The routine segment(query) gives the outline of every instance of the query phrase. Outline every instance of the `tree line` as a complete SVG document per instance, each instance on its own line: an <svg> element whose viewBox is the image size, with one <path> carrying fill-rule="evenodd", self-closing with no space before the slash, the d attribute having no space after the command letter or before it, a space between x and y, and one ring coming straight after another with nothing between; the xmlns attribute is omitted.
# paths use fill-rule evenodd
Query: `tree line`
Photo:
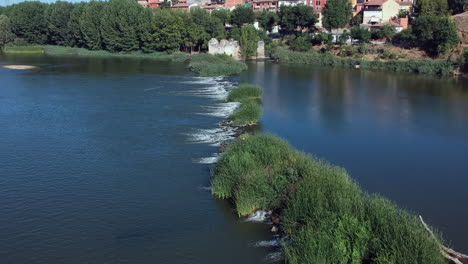
<svg viewBox="0 0 468 264"><path fill-rule="evenodd" d="M276 25L280 27L280 36L293 50L306 51L313 45L326 45L344 44L349 37L365 43L373 39L385 39L404 47L421 47L434 56L451 50L458 40L455 25L448 14L465 10L467 0L419 0L409 29L397 34L394 27L388 25L373 31L360 27L363 17L352 17L352 8L349 0L329 0L323 11L323 26L331 32L339 28L347 28L343 34L333 42L332 34L315 33L315 25L318 21L318 16L311 7L303 5L291 6L282 6L279 12L264 11L260 12L253 12L252 8L239 6L232 11L223 9L215 10L210 13L203 9L191 9L190 12L173 10L166 8L151 9L142 7L133 0L111 0L106 2L92 1L88 3L72 3L60 1L52 4L37 2L26 2L0 8L0 47L11 41L18 45L26 43L42 45L46 44L86 48L92 50L107 50L112 52L151 51L198 51L207 49L208 41L212 38L233 38L249 48L242 49L246 57L254 55L254 47L257 40L264 40L267 44L272 42L269 34ZM257 20L261 30L256 30L252 25Z"/></svg>
<svg viewBox="0 0 468 264"><path fill-rule="evenodd" d="M203 9L191 9L190 12L174 10L165 8L151 9L143 7L132 0L111 0L106 2L100 1L93 1L86 3L72 3L60 1L50 4L39 2L25 2L0 8L0 30L1 34L0 45L12 42L19 45L23 44L56 45L86 48L92 50L107 50L113 52L122 52L141 51L145 52L160 51L198 51L207 49L208 41L212 38L232 38L240 41L247 46L247 42L256 42L261 39L270 42L270 38L266 32L276 25L280 25L286 31L292 32L297 28L313 27L317 20L317 16L310 7L305 6L284 8L279 14L265 11L255 14L251 8L239 6L232 11L226 10L215 10L210 13ZM252 24L257 20L263 30L256 30ZM252 55L252 47L245 50L247 56Z"/></svg>

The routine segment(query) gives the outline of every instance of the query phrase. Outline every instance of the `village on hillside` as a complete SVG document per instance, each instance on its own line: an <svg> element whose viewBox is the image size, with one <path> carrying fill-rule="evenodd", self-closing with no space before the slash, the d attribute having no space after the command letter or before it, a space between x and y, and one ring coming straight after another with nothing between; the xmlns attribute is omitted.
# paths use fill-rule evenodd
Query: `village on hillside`
<svg viewBox="0 0 468 264"><path fill-rule="evenodd" d="M316 26L321 29L322 25L321 20L322 16L321 13L328 0L181 0L177 1L165 0L135 0L144 7L154 8L158 8L163 5L167 5L176 10L189 10L195 8L199 8L204 9L210 12L214 10L224 9L231 10L238 6L251 7L255 12L264 10L276 12L283 6L289 6L304 5L312 7L319 16L318 22ZM389 24L395 27L395 31L398 32L408 28L408 16L413 10L414 0L350 0L353 10L353 17L360 16L359 20L362 21L361 27L377 29L385 25Z"/></svg>

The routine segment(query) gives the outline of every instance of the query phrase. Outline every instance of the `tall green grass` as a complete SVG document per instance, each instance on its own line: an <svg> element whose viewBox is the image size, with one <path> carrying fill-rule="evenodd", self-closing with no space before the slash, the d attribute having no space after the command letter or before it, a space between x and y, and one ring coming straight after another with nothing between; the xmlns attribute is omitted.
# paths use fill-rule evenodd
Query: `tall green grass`
<svg viewBox="0 0 468 264"><path fill-rule="evenodd" d="M427 232L414 214L399 208L391 202L381 197L368 195L352 180L344 169L337 167L296 150L281 139L271 135L257 134L245 138L228 147L215 168L215 175L212 181L212 193L219 198L227 198L233 201L240 216L248 215L257 210L274 210L281 213L281 220L285 233L290 236L292 241L284 246L287 262L292 264L315 263L321 264L340 263L417 264L441 264L445 262L440 252L438 242Z"/></svg>
<svg viewBox="0 0 468 264"><path fill-rule="evenodd" d="M189 69L200 74L202 76L226 76L238 74L247 69L247 65L243 62L237 61L231 57L226 55L212 55L204 53L200 54L192 55L190 64L189 65Z"/></svg>
<svg viewBox="0 0 468 264"><path fill-rule="evenodd" d="M261 87L254 85L242 85L233 89L232 89L228 95L226 100L230 102L240 102L241 104L238 110L231 115L230 118L233 122L233 126L244 126L257 123L260 119L262 115L263 111L261 104L261 98L263 91Z"/></svg>
<svg viewBox="0 0 468 264"><path fill-rule="evenodd" d="M44 52L44 48L41 46L5 46L3 50L1 51L7 54L43 54Z"/></svg>
<svg viewBox="0 0 468 264"><path fill-rule="evenodd" d="M359 59L341 58L329 53L297 52L289 50L279 47L274 50L271 56L273 59L281 63L302 64L311 64L325 66L351 68L360 65L360 69L369 70L377 70L397 72L404 72L426 74L445 76L452 74L458 68L458 64L459 63L447 60L426 59L416 60L402 60L380 61L372 61Z"/></svg>
<svg viewBox="0 0 468 264"><path fill-rule="evenodd" d="M241 102L245 100L256 99L261 99L263 92L262 88L258 86L246 84L247 85L242 85L230 91L229 96L228 94L227 101L230 102Z"/></svg>

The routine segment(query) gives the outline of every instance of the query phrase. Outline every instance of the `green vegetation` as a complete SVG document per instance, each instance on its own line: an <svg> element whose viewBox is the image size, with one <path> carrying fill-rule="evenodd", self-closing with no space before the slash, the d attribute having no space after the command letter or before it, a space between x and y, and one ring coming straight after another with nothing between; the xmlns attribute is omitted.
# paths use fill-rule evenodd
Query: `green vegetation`
<svg viewBox="0 0 468 264"><path fill-rule="evenodd" d="M318 14L316 14L310 6L302 5L296 5L294 6L282 6L278 13L279 19L279 25L283 34L297 34L301 32L306 28L314 28L318 20Z"/></svg>
<svg viewBox="0 0 468 264"><path fill-rule="evenodd" d="M42 54L45 52L43 47L41 46L5 46L3 50L4 53L11 54Z"/></svg>
<svg viewBox="0 0 468 264"><path fill-rule="evenodd" d="M248 136L229 146L217 165L212 183L212 192L217 197L232 200L240 216L246 216L257 210L273 210L280 213L281 221L284 231L292 241L283 244L288 263L408 263L441 264L445 262L440 252L438 243L424 228L414 215L399 208L391 202L383 198L366 194L348 175L344 169L337 167L298 151L289 146L286 142L272 135L257 134Z"/></svg>
<svg viewBox="0 0 468 264"><path fill-rule="evenodd" d="M12 31L11 21L10 20L6 15L0 14L0 52L6 44L14 40L15 37Z"/></svg>
<svg viewBox="0 0 468 264"><path fill-rule="evenodd" d="M258 40L259 40L257 31L253 25L247 24L242 26L240 39L241 49L242 56L246 59L250 57L258 55L257 54Z"/></svg>
<svg viewBox="0 0 468 264"><path fill-rule="evenodd" d="M189 65L189 69L200 74L202 76L225 76L238 74L243 71L247 69L247 65L242 62L234 60L231 56L224 55L197 54L193 55L191 61Z"/></svg>
<svg viewBox="0 0 468 264"><path fill-rule="evenodd" d="M234 126L244 126L254 124L258 122L262 114L261 99L263 92L261 88L255 85L242 85L231 90L227 98L227 102L240 102L241 104L238 110L230 116Z"/></svg>
<svg viewBox="0 0 468 264"><path fill-rule="evenodd" d="M459 66L458 63L447 60L424 59L418 60L396 60L384 61L376 60L372 61L360 59L345 58L341 58L329 53L298 52L292 51L282 48L276 48L271 57L275 60L282 63L303 64L312 64L324 66L341 67L355 67L355 65L359 65L360 69L369 70L380 70L396 72L404 72L436 75L445 76L450 75Z"/></svg>
<svg viewBox="0 0 468 264"><path fill-rule="evenodd" d="M345 27L349 23L352 16L352 6L350 0L328 0L323 11L323 23L324 27L330 30Z"/></svg>

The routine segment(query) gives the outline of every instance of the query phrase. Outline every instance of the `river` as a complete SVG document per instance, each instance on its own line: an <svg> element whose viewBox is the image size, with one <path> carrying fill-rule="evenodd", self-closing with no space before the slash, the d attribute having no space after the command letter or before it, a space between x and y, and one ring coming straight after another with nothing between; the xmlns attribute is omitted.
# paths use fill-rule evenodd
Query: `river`
<svg viewBox="0 0 468 264"><path fill-rule="evenodd" d="M346 168L366 191L382 193L402 206L422 214L428 222L439 228L457 249L468 251L468 213L464 208L468 201L468 161L468 84L464 81L409 75L337 70L307 66L282 66L266 62L250 64L248 71L237 77L227 78L203 78L188 72L182 64L161 62L142 59L50 57L44 56L0 57L0 63L21 63L38 65L38 69L22 71L0 68L0 256L4 263L262 263L271 249L255 247L256 242L271 239L267 226L238 219L228 202L213 199L208 189L211 163L215 160L218 142L230 136L216 125L236 106L222 102L227 90L238 82L253 82L265 87L264 104L265 112L261 122L263 130L283 137L298 148Z"/></svg>

